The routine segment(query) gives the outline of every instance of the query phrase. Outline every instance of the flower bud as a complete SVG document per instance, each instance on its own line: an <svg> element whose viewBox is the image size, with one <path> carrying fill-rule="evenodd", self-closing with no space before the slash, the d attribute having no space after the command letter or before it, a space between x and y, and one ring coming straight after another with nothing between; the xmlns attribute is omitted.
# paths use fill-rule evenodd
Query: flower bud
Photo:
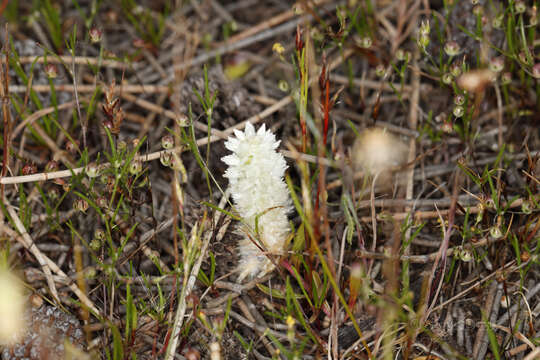
<svg viewBox="0 0 540 360"><path fill-rule="evenodd" d="M162 152L160 156L160 161L162 165L167 167L171 166L172 160L172 154L169 152Z"/></svg>
<svg viewBox="0 0 540 360"><path fill-rule="evenodd" d="M444 73L446 74L443 74L441 79L443 83L447 85L451 85L453 81L453 77L452 74L448 73Z"/></svg>
<svg viewBox="0 0 540 360"><path fill-rule="evenodd" d="M532 209L531 202L530 200L526 200L522 202L521 208L522 212L527 215L532 213Z"/></svg>
<svg viewBox="0 0 540 360"><path fill-rule="evenodd" d="M142 162L137 160L133 160L129 166L129 172L134 175L135 175L141 172L142 168Z"/></svg>
<svg viewBox="0 0 540 360"><path fill-rule="evenodd" d="M363 37L360 41L359 46L362 48L367 49L371 47L372 45L372 39L369 37Z"/></svg>
<svg viewBox="0 0 540 360"><path fill-rule="evenodd" d="M379 77L384 77L386 73L386 69L384 65L382 64L378 64L375 70L375 74Z"/></svg>
<svg viewBox="0 0 540 360"><path fill-rule="evenodd" d="M461 253L460 254L460 259L464 262L469 262L473 259L471 251L468 249L462 249Z"/></svg>
<svg viewBox="0 0 540 360"><path fill-rule="evenodd" d="M85 269L85 278L88 279L94 279L96 277L97 273L96 269L93 267L89 267Z"/></svg>
<svg viewBox="0 0 540 360"><path fill-rule="evenodd" d="M96 201L97 206L103 209L107 207L108 206L108 202L106 198L102 196L101 196L97 198Z"/></svg>
<svg viewBox="0 0 540 360"><path fill-rule="evenodd" d="M97 28L94 27L90 29L89 32L90 41L95 44L96 43L100 42L102 39L103 34L101 30Z"/></svg>
<svg viewBox="0 0 540 360"><path fill-rule="evenodd" d="M45 172L53 172L58 171L59 167L58 161L52 160L48 162L45 167Z"/></svg>
<svg viewBox="0 0 540 360"><path fill-rule="evenodd" d="M96 178L98 175L99 177L99 166L95 163L91 163L86 166L85 171L86 173L89 178Z"/></svg>
<svg viewBox="0 0 540 360"><path fill-rule="evenodd" d="M99 229L96 229L94 233L94 237L99 240L102 241L105 239L105 233L102 229L98 228Z"/></svg>
<svg viewBox="0 0 540 360"><path fill-rule="evenodd" d="M457 118L459 118L463 116L464 114L464 108L461 106L455 106L453 110L453 115Z"/></svg>
<svg viewBox="0 0 540 360"><path fill-rule="evenodd" d="M492 226L490 230L490 236L494 239L496 240L501 238L503 235L503 234L499 226Z"/></svg>
<svg viewBox="0 0 540 360"><path fill-rule="evenodd" d="M121 152L127 149L127 145L126 141L122 140L121 140L117 142L117 151L120 152Z"/></svg>
<svg viewBox="0 0 540 360"><path fill-rule="evenodd" d="M425 51L430 42L429 37L425 35L422 35L418 38L417 42L418 46L424 51Z"/></svg>
<svg viewBox="0 0 540 360"><path fill-rule="evenodd" d="M411 58L412 55L411 54L409 51L405 51L401 49L398 49L396 53L396 59L399 61L403 61L408 62Z"/></svg>
<svg viewBox="0 0 540 360"><path fill-rule="evenodd" d="M494 72L498 73L502 71L504 68L504 58L502 57L494 57L496 58L492 58L489 63L489 69Z"/></svg>
<svg viewBox="0 0 540 360"><path fill-rule="evenodd" d="M31 175L37 173L37 166L33 163L28 163L24 165L21 171L22 175Z"/></svg>
<svg viewBox="0 0 540 360"><path fill-rule="evenodd" d="M525 2L521 0L516 0L514 4L514 8L516 12L516 13L520 14L525 12L526 11L526 7Z"/></svg>
<svg viewBox="0 0 540 360"><path fill-rule="evenodd" d="M272 49L275 53L281 56L285 50L285 49L281 43L277 42L273 44Z"/></svg>
<svg viewBox="0 0 540 360"><path fill-rule="evenodd" d="M420 28L420 35L426 36L430 34L430 25L429 20L422 20Z"/></svg>
<svg viewBox="0 0 540 360"><path fill-rule="evenodd" d="M97 251L101 249L102 243L100 240L94 238L94 239L91 240L89 244L90 249L94 251Z"/></svg>
<svg viewBox="0 0 540 360"><path fill-rule="evenodd" d="M288 92L289 90L289 85L287 81L283 79L280 79L278 82L278 88L283 92Z"/></svg>
<svg viewBox="0 0 540 360"><path fill-rule="evenodd" d="M464 96L461 94L457 94L454 98L454 104L458 106L462 106L465 102L465 96Z"/></svg>
<svg viewBox="0 0 540 360"><path fill-rule="evenodd" d="M47 64L46 64L44 68L46 74L48 78L52 79L56 78L58 74L58 70L55 64L49 64L51 63Z"/></svg>
<svg viewBox="0 0 540 360"><path fill-rule="evenodd" d="M496 29L501 29L503 25L504 15L504 13L501 13L492 19L492 27Z"/></svg>
<svg viewBox="0 0 540 360"><path fill-rule="evenodd" d="M441 129L442 131L447 134L451 134L453 131L453 125L451 121L448 120L443 122Z"/></svg>
<svg viewBox="0 0 540 360"><path fill-rule="evenodd" d="M166 135L162 137L161 142L162 148L168 150L168 149L172 149L174 146L174 138L170 135Z"/></svg>
<svg viewBox="0 0 540 360"><path fill-rule="evenodd" d="M472 12L475 16L479 16L483 15L484 11L484 9L481 5L477 5L473 7Z"/></svg>
<svg viewBox="0 0 540 360"><path fill-rule="evenodd" d="M79 145L79 141L75 140L75 142L69 141L69 139L66 143L65 147L68 152L73 154L78 151Z"/></svg>
<svg viewBox="0 0 540 360"><path fill-rule="evenodd" d="M529 26L531 27L535 27L538 23L538 17L535 11L531 16L529 20Z"/></svg>
<svg viewBox="0 0 540 360"><path fill-rule="evenodd" d="M532 74L534 78L539 79L540 77L540 63L536 63L532 68Z"/></svg>
<svg viewBox="0 0 540 360"><path fill-rule="evenodd" d="M404 61L405 59L405 51L402 49L398 49L395 54L396 59L399 61Z"/></svg>
<svg viewBox="0 0 540 360"><path fill-rule="evenodd" d="M512 74L509 72L504 72L501 77L501 81L503 85L507 85L511 83L512 79Z"/></svg>
<svg viewBox="0 0 540 360"><path fill-rule="evenodd" d="M74 209L75 209L82 212L86 212L87 208L88 210L89 205L87 201L81 198L79 198L74 201Z"/></svg>
<svg viewBox="0 0 540 360"><path fill-rule="evenodd" d="M58 199L60 196L60 192L57 187L52 187L47 190L47 194L49 198L49 199L53 200L53 201Z"/></svg>
<svg viewBox="0 0 540 360"><path fill-rule="evenodd" d="M451 72L452 76L457 77L461 75L461 63L460 65L457 61L450 66L450 74Z"/></svg>
<svg viewBox="0 0 540 360"><path fill-rule="evenodd" d="M102 124L104 128L110 130L108 131L112 132L114 126L113 125L112 121L108 119L107 119L103 121Z"/></svg>
<svg viewBox="0 0 540 360"><path fill-rule="evenodd" d="M290 342L293 342L296 336L295 331L295 325L296 321L295 320L292 316L288 315L286 321L288 330L287 331L287 336Z"/></svg>
<svg viewBox="0 0 540 360"><path fill-rule="evenodd" d="M458 43L455 41L448 41L444 46L444 50L447 55L451 57L458 55L460 51L460 47Z"/></svg>

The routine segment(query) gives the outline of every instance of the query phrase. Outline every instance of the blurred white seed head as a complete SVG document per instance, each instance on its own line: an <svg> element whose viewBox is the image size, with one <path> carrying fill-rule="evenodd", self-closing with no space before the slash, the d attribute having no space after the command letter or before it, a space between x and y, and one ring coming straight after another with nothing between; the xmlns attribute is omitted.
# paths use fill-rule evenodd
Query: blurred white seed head
<svg viewBox="0 0 540 360"><path fill-rule="evenodd" d="M457 83L459 87L469 92L474 93L480 92L484 90L486 86L492 82L496 79L496 73L488 69L478 69L476 70L472 70L463 74L458 78Z"/></svg>
<svg viewBox="0 0 540 360"><path fill-rule="evenodd" d="M373 175L389 170L390 168L404 164L407 158L407 146L397 137L379 128L372 128L361 133L355 142L353 149L353 159L354 165L357 170L362 170Z"/></svg>
<svg viewBox="0 0 540 360"><path fill-rule="evenodd" d="M221 360L221 348L219 343L217 342L212 342L210 345L210 356L211 360Z"/></svg>
<svg viewBox="0 0 540 360"><path fill-rule="evenodd" d="M25 331L24 313L25 311L25 298L23 293L23 289L18 279L10 272L4 269L0 269L0 345L7 346L14 344L24 335Z"/></svg>

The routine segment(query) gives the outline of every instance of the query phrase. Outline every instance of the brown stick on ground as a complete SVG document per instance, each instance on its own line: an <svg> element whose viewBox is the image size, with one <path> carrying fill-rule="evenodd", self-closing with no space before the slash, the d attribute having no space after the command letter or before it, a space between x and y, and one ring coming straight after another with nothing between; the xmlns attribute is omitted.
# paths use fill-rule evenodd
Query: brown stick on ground
<svg viewBox="0 0 540 360"><path fill-rule="evenodd" d="M483 322L479 327L476 337L475 342L473 349L473 359L482 359L485 354L485 348L487 348L488 336L486 329L486 326ZM497 282L495 281L491 283L483 311L486 316L491 315L491 311L494 301L495 295L497 288ZM487 318L486 321L490 321ZM485 343L485 347L483 346Z"/></svg>
<svg viewBox="0 0 540 360"><path fill-rule="evenodd" d="M47 63L61 63L67 65L73 63L79 65L90 65L94 66L99 65L104 67L108 67L116 69L122 69L127 68L128 64L120 61L114 60L104 60L96 57L74 56L75 57L64 55L66 56L51 56L47 57ZM20 64L31 63L45 64L45 57L41 56L22 56L18 58ZM3 60L2 63L6 63Z"/></svg>
<svg viewBox="0 0 540 360"><path fill-rule="evenodd" d="M162 85L152 85L122 84L121 86L122 92L133 93L166 93L170 92L170 87ZM55 92L75 92L75 90L79 93L93 93L96 89L96 85L90 84L77 84L77 88L72 84L55 84ZM36 92L43 92L47 93L51 91L50 85L40 85L36 84L31 86L31 89ZM11 93L25 93L28 89L28 87L23 85L13 85L9 88Z"/></svg>
<svg viewBox="0 0 540 360"><path fill-rule="evenodd" d="M27 232L23 224L15 210L8 202L4 199L7 210L18 231L22 235L21 237L17 236L16 239L24 245L26 249L30 251L35 257L41 266L45 275L49 288L54 299L58 302L60 302L56 286L52 277L51 269L46 260L45 257L37 247L30 236ZM7 230L6 226L3 230Z"/></svg>

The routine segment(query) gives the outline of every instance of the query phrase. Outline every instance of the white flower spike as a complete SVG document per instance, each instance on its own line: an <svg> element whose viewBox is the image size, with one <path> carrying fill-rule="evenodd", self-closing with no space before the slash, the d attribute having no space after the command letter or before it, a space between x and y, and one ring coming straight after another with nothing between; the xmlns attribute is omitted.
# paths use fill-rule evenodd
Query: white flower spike
<svg viewBox="0 0 540 360"><path fill-rule="evenodd" d="M245 132L234 130L235 137L229 137L225 144L226 148L233 153L221 159L228 167L223 177L229 178L229 189L237 211L244 221L240 228L243 238L238 245L240 257L238 282L247 277L261 277L273 270L274 265L267 255L280 255L284 252L290 230L287 215L292 209L289 191L284 181L284 175L287 165L283 155L276 151L280 143L272 132L266 129L264 124L256 131L252 124L248 122L245 127Z"/></svg>

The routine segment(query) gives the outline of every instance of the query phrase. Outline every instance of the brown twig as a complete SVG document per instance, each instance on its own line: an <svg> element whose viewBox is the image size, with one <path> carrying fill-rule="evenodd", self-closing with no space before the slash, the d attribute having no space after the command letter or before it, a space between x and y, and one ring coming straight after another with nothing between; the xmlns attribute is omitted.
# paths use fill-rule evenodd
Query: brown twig
<svg viewBox="0 0 540 360"><path fill-rule="evenodd" d="M258 325L257 328L253 328L258 334L260 336L264 346L270 354L275 354L276 350L266 336L264 335L269 327L265 320L258 312L256 307L248 296L240 297L236 303L240 308L245 317L254 324ZM261 332L256 329L265 329Z"/></svg>
<svg viewBox="0 0 540 360"><path fill-rule="evenodd" d="M383 253L378 253L370 251L362 250L356 250L355 253L358 257L363 258L385 260L394 260L407 261L411 263L424 264L431 263L435 261L439 253L438 251L429 254L421 255L408 255L394 256L389 254ZM490 240L487 238L485 238L469 245L473 248L477 248L495 243L503 239L503 238L495 240ZM453 256L456 251L460 251L462 248L461 246L457 246L448 249L446 253L447 257Z"/></svg>
<svg viewBox="0 0 540 360"><path fill-rule="evenodd" d="M95 66L99 65L105 67L109 67L115 69L123 69L127 67L127 64L121 61L113 60L104 60L97 57L69 56L53 56L47 57L46 63L53 63L57 64L59 63L67 65L73 64L82 65L88 65ZM21 64L32 63L45 64L45 57L41 56L22 56L18 58L18 59ZM6 63L3 60L2 63Z"/></svg>
<svg viewBox="0 0 540 360"><path fill-rule="evenodd" d="M156 93L169 93L171 89L169 86L157 85L144 85L126 84L122 84L121 89L123 93L143 93L147 94ZM78 84L76 88L73 84L55 84L55 92L69 92L73 93L76 91L80 93L94 93L96 89L96 85L92 84ZM41 85L35 84L30 87L31 90L40 93L40 92L47 93L51 91L50 85ZM23 85L13 85L9 88L11 93L24 93L28 91L28 87Z"/></svg>
<svg viewBox="0 0 540 360"><path fill-rule="evenodd" d="M421 211L415 212L414 217L415 220L420 220L424 219L437 218L441 216L445 216L449 215L450 209L444 209L437 211ZM379 214L377 217L378 220L384 220L390 218L397 220L402 220L411 215L405 211L400 213L386 214ZM509 208L513 208L520 207L526 199L519 198L510 203L507 202L503 202L504 206L509 206ZM480 205L469 207L469 214L476 214L484 210L483 205L479 204ZM366 216L361 218L362 221L367 222L371 221L371 217Z"/></svg>
<svg viewBox="0 0 540 360"><path fill-rule="evenodd" d="M40 250L35 245L32 239L26 230L22 222L12 206L4 199L7 210L17 229L21 236L14 236L24 247L32 253L40 264L43 270L53 298L59 303L60 301L54 281L52 278L51 268L50 264L52 261L42 254ZM16 234L11 233L11 229L4 227L4 231L13 236Z"/></svg>
<svg viewBox="0 0 540 360"><path fill-rule="evenodd" d="M483 322L479 327L476 336L475 343L473 349L473 359L479 359L484 358L485 353L487 349L488 339L488 335L486 330L486 326ZM497 286L498 285L496 281L493 281L490 286L489 291L486 297L485 304L483 309L483 313L487 316L490 314L494 303Z"/></svg>

